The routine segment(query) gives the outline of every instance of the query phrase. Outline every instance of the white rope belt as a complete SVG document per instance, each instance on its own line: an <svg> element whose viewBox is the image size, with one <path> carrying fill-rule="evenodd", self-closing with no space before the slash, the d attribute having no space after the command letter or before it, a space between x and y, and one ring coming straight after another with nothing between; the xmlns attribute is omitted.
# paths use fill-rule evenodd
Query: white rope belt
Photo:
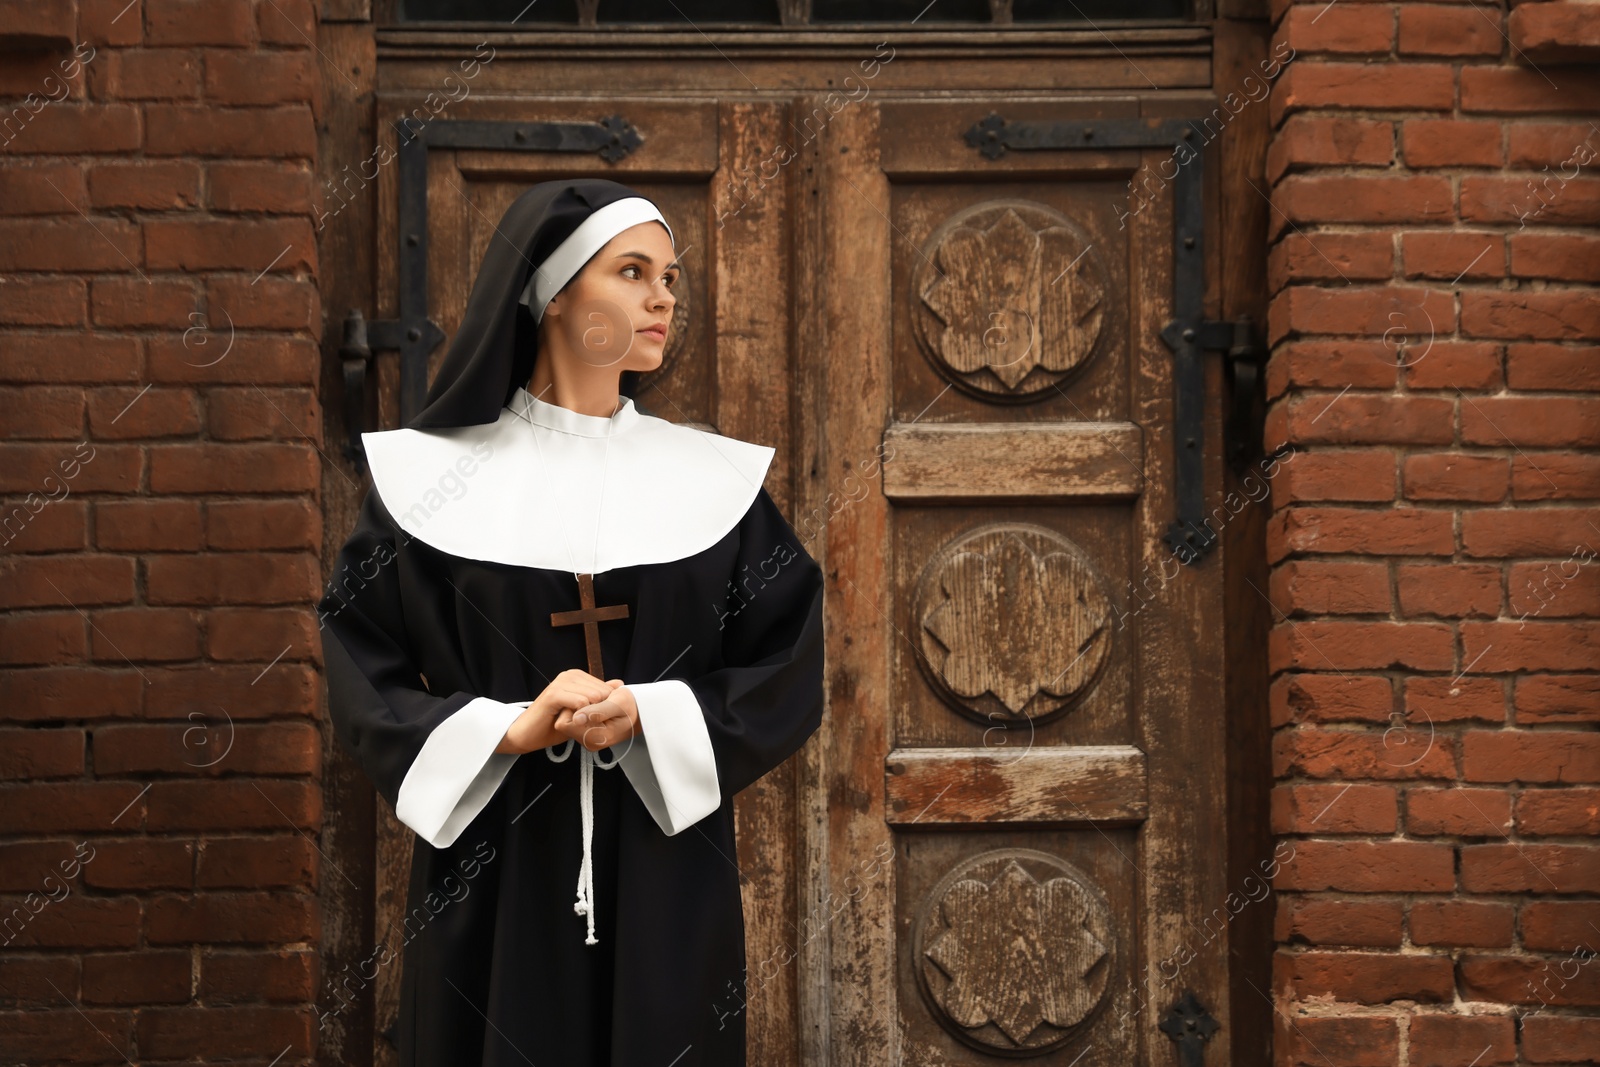
<svg viewBox="0 0 1600 1067"><path fill-rule="evenodd" d="M585 749L580 749L580 806L582 833L582 855L574 909L576 913L587 917L587 933L585 944L593 945L598 943L595 933L592 850L593 824L593 780L594 768L609 769L620 761L620 755L607 762L599 761L598 754ZM571 754L576 741L569 737L559 758L554 755L555 747L551 746L543 750L552 762L564 762Z"/></svg>

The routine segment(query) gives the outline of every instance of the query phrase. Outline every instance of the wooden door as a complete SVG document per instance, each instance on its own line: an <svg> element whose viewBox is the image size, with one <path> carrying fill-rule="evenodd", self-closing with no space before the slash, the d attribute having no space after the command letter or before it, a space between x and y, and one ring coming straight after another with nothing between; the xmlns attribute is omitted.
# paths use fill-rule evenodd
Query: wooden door
<svg viewBox="0 0 1600 1067"><path fill-rule="evenodd" d="M376 179L331 226L354 245L351 277L370 278L377 428L401 422L402 396L416 400L456 326L491 225L518 191L544 178L593 174L632 184L664 206L686 264L671 351L639 396L645 410L776 447L768 487L826 573L827 711L821 732L785 766L738 797L737 822L747 933L747 974L711 1012L746 1012L752 1065L1175 1063L1168 1027L1207 1034L1203 1064L1231 1063L1225 851L1222 548L1179 567L1163 535L1220 493L1219 374L1167 343L1203 315L1204 213L1195 184L1128 181L1175 154L1159 118L1209 112L1208 30L1192 27L1095 32L963 35L942 31L725 32L702 28L613 34L384 30L376 62ZM327 880L330 971L360 961L400 916L410 836L335 757L327 838L345 877ZM399 969L383 967L367 991L372 1018L340 1016L327 1062L389 1064ZM408 154L394 126L483 46L498 48L464 97L423 123ZM348 529L360 478L329 480L328 528ZM352 32L350 71L374 69Z"/></svg>
<svg viewBox="0 0 1600 1067"><path fill-rule="evenodd" d="M1225 896L1222 562L1215 553L1184 567L1164 538L1179 512L1174 353L1161 335L1175 317L1175 257L1202 252L1174 229L1181 182L1132 203L1129 176L1173 153L1135 102L1022 102L977 96L861 104L835 117L817 154L818 260L826 285L813 343L826 357L827 460L812 521L824 531L829 586L828 893L851 901L831 926L831 1064L1031 1062L1113 1066L1178 1063L1164 1024L1205 1043L1203 1063L1229 1064L1229 1034L1209 1031L1228 1016L1227 933L1210 913ZM1218 486L1222 468L1213 400L1192 468ZM989 130L1006 127L1024 148L985 153ZM1070 147L1039 151L1031 133L1064 134Z"/></svg>

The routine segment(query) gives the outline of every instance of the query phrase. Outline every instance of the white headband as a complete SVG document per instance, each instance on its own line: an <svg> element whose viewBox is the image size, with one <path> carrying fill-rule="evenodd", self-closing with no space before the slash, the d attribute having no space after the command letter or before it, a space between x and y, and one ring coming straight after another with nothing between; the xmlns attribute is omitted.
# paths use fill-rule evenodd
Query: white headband
<svg viewBox="0 0 1600 1067"><path fill-rule="evenodd" d="M529 307L536 323L540 321L546 305L587 262L616 235L633 226L646 221L659 221L673 240L670 228L654 203L644 197L629 197L608 204L592 213L536 268L519 298L519 302Z"/></svg>

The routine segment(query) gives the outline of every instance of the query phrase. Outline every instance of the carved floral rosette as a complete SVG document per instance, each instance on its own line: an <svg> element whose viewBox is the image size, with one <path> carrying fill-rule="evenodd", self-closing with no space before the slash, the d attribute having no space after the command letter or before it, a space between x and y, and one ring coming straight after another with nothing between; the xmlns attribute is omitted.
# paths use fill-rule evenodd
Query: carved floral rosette
<svg viewBox="0 0 1600 1067"><path fill-rule="evenodd" d="M975 854L948 871L926 898L916 918L912 953L918 984L933 1015L957 1038L984 1052L1025 1056L1046 1053L1081 1033L1104 1000L1117 955L1112 911L1104 893L1092 878L1059 857L1034 849L1008 848Z"/></svg>
<svg viewBox="0 0 1600 1067"><path fill-rule="evenodd" d="M910 293L912 326L921 350L939 374L968 392L988 400L1025 401L1049 394L1092 358L1103 340L1109 281L1101 256L1082 228L1056 209L1030 200L990 200L957 213L933 232L913 268Z"/></svg>
<svg viewBox="0 0 1600 1067"><path fill-rule="evenodd" d="M952 541L924 568L914 595L911 620L917 659L932 687L954 708L988 725L1043 721L1066 710L1091 688L1111 655L1113 608L1091 563L1073 542L1051 530L1032 524L986 525Z"/></svg>

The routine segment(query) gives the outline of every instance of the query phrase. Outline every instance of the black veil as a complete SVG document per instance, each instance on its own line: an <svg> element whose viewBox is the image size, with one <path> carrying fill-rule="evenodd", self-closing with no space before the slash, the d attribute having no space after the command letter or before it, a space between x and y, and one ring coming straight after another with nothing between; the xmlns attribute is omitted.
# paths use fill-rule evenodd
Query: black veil
<svg viewBox="0 0 1600 1067"><path fill-rule="evenodd" d="M494 423L517 387L526 384L532 374L536 353L537 325L527 305L518 301L537 264L542 264L592 213L616 201L642 195L627 186L607 179L584 178L541 182L524 191L509 205L492 234L473 284L460 325L429 389L422 409L404 427L412 430ZM620 375L619 392L634 398L641 374L627 369Z"/></svg>

